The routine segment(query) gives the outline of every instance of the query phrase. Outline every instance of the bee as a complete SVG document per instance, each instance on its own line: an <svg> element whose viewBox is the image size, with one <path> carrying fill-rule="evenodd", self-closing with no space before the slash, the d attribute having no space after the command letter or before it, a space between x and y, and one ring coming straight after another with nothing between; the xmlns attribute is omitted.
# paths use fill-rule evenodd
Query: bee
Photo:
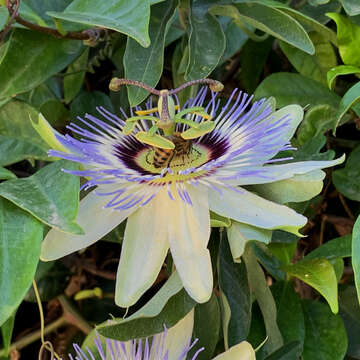
<svg viewBox="0 0 360 360"><path fill-rule="evenodd" d="M175 144L174 149L166 149L154 147L154 151L153 164L155 168L159 168L168 166L174 158L176 156L182 156L184 161L184 158L190 154L192 147L191 141L183 139L180 132L174 132L174 134L168 138Z"/></svg>

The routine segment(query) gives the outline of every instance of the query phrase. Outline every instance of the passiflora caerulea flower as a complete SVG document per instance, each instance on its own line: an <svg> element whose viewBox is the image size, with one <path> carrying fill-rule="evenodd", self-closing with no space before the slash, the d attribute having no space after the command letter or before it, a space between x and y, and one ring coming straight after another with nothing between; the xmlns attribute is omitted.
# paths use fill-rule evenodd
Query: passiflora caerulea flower
<svg viewBox="0 0 360 360"><path fill-rule="evenodd" d="M345 160L291 162L291 158L278 158L282 151L292 149L289 142L303 117L303 109L297 105L289 105L276 112L270 100L253 101L253 97L235 89L223 108L213 92L210 100L206 100L207 88L202 88L195 98L188 100L177 112L193 107L201 107L212 116L215 126L211 131L192 140L188 151L175 156L163 167L154 164L155 148L136 139L137 132L147 132L151 125L146 119L137 123L132 134L126 136L123 131L128 116L123 112L122 119L101 107L97 109L103 120L88 114L82 119L83 127L73 124L67 128L81 136L79 140L69 135L56 137L66 151L50 150L50 155L74 161L83 165L83 170L68 172L90 178L85 187L97 187L80 202L77 223L84 229L85 235L76 235L53 229L47 234L42 247L41 259L45 261L56 259L93 244L127 218L127 222L117 276L115 300L119 306L127 307L135 303L144 292L153 284L170 249L177 270L187 292L198 302L205 302L212 296L213 280L210 256L207 246L210 233L210 218L209 211L234 220L241 225L268 230L279 229L297 234L299 229L305 225L307 219L290 208L268 200L245 188L246 186L273 183L302 176L309 183L321 184L305 196L310 198L321 191L323 173L320 169L338 164ZM200 124L206 120L198 114L187 114L187 119ZM176 124L176 130L181 133L189 129L188 124ZM149 110L153 105L150 99L146 106Z"/></svg>
<svg viewBox="0 0 360 360"><path fill-rule="evenodd" d="M91 360L95 358L95 353L103 360L183 360L187 359L195 360L203 348L196 349L197 340L191 343L191 337L193 329L193 310L170 329L166 329L161 333L153 336L151 340L147 339L132 340L125 342L102 338L97 335L94 339L95 349L91 350L90 347L84 350L74 343L74 349L76 353L75 359L72 355L69 355L70 360ZM215 357L214 360L255 360L255 351L248 342L244 341ZM194 349L194 354L190 359L188 356L190 349Z"/></svg>

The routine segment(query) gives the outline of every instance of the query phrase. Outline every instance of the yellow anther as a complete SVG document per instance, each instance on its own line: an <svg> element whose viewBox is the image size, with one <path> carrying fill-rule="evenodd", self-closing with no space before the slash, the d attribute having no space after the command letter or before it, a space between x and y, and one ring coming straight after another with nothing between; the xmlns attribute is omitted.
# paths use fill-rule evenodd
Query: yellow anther
<svg viewBox="0 0 360 360"><path fill-rule="evenodd" d="M158 110L157 106L156 108L154 108L146 110L141 110L135 111L136 114L140 116L146 115L150 115L149 114L159 111Z"/></svg>

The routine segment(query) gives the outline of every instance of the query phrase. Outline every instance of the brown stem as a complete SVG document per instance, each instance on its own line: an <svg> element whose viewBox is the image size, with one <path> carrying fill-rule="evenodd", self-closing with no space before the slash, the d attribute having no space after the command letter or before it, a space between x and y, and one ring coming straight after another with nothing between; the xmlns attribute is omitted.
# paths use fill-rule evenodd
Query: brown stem
<svg viewBox="0 0 360 360"><path fill-rule="evenodd" d="M92 29L86 30L79 32L68 32L64 35L59 32L58 30L47 27L41 26L30 22L17 15L15 18L16 22L32 30L48 34L54 36L58 38L63 38L79 40L88 40L93 37L96 32L100 31L104 31L105 30L96 29ZM101 35L96 35L99 36Z"/></svg>
<svg viewBox="0 0 360 360"><path fill-rule="evenodd" d="M15 349L19 350L36 341L40 339L41 337L41 330L38 330L33 332L13 343L10 347L10 351ZM67 324L67 321L64 316L62 316L53 322L46 326L45 325L44 331L44 335L46 335ZM4 350L0 350L0 356L4 356L5 354Z"/></svg>
<svg viewBox="0 0 360 360"><path fill-rule="evenodd" d="M20 6L20 2L18 1L16 1L14 8L15 9L11 9L11 6L14 6L10 3L7 3L8 10L10 15L11 15L7 22L6 26L5 27L0 33L0 46L7 33L11 30L11 26L18 12L19 6Z"/></svg>

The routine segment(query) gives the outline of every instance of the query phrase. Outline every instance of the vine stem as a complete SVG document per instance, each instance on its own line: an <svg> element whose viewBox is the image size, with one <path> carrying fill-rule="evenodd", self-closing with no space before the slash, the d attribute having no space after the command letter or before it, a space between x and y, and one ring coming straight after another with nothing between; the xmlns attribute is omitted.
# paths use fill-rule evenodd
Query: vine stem
<svg viewBox="0 0 360 360"><path fill-rule="evenodd" d="M56 320L43 328L43 334L41 330L41 329L33 332L13 343L10 347L9 351L15 350L19 350L40 339L41 339L41 337L46 335L67 324L68 323L65 317L66 316L62 316ZM4 350L0 350L0 357L5 356L5 352Z"/></svg>
<svg viewBox="0 0 360 360"><path fill-rule="evenodd" d="M7 0L7 6L10 16L10 18L6 26L2 32L0 32L0 43L4 39L7 33L11 30L11 26L14 21L32 30L48 34L54 36L58 38L62 38L78 40L82 40L95 41L105 35L108 30L100 28L92 28L82 31L77 32L73 31L62 33L56 29L48 27L35 24L24 19L19 15L18 11L20 4L20 0Z"/></svg>
<svg viewBox="0 0 360 360"><path fill-rule="evenodd" d="M34 291L38 306L39 310L40 318L40 336L42 344L43 347L48 350L52 352L55 357L59 360L61 359L59 355L54 351L49 346L45 340L45 323L42 305L40 295L37 286L36 281L33 279L32 283Z"/></svg>

